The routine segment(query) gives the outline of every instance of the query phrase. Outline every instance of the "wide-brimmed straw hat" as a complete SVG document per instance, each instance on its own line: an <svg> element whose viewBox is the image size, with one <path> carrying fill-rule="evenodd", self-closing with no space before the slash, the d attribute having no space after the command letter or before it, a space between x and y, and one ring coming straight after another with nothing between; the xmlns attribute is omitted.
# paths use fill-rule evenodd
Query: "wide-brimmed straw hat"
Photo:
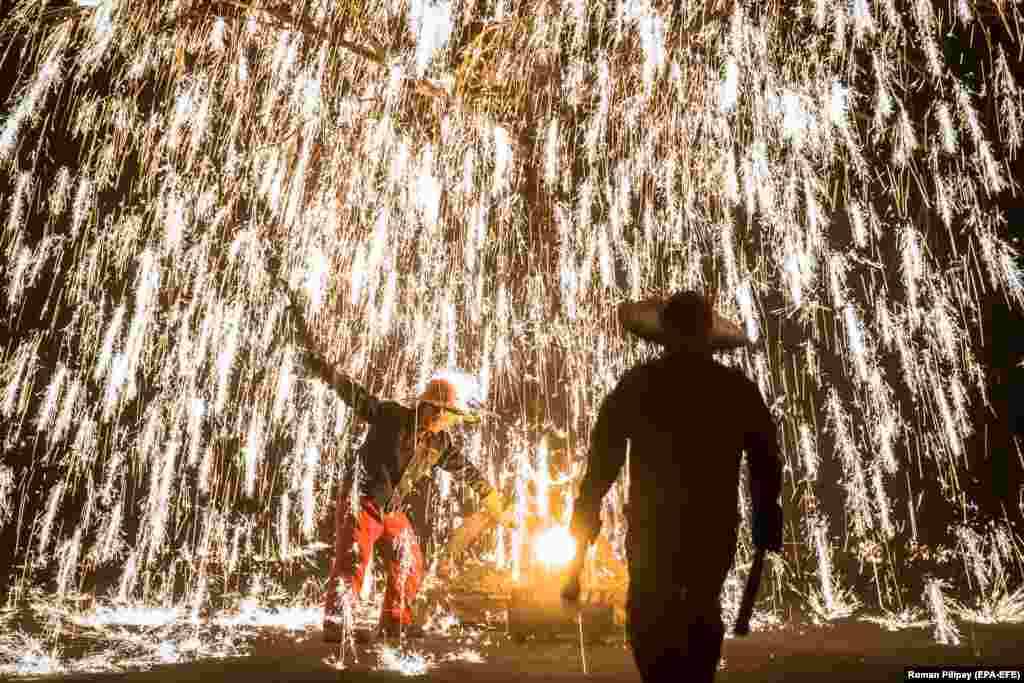
<svg viewBox="0 0 1024 683"><path fill-rule="evenodd" d="M750 340L740 326L724 317L715 310L716 292L706 296L694 291L680 291L666 299L656 298L620 304L618 311L620 324L628 331L641 338L674 350L684 349L714 352L733 350L751 344Z"/></svg>

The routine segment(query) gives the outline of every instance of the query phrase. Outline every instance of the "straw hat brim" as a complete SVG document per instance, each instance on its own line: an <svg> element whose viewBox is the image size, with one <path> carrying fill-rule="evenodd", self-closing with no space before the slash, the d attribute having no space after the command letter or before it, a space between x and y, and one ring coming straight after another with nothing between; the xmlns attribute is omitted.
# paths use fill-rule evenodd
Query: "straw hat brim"
<svg viewBox="0 0 1024 683"><path fill-rule="evenodd" d="M712 318L711 329L707 335L685 335L666 323L664 314L668 302L664 300L652 299L639 302L630 302L621 304L618 309L619 321L624 329L642 339L670 348L684 348L716 352L733 350L749 345L750 341L740 326L715 312Z"/></svg>

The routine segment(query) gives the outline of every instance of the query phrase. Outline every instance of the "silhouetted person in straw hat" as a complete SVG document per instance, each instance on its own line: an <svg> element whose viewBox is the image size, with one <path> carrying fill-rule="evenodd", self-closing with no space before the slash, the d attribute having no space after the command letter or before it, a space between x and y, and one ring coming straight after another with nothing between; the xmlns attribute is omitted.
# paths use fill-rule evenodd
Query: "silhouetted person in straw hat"
<svg viewBox="0 0 1024 683"><path fill-rule="evenodd" d="M324 639L336 643L343 638L342 606L339 602L339 581L344 583L345 599L356 601L374 548L379 547L388 575L379 630L388 637L421 635L419 628L413 624L411 607L416 597L424 571L423 555L405 504L415 488L438 466L469 486L481 497L485 509L500 524L513 524L514 519L508 505L453 441L450 429L461 422L479 422L479 418L466 405L468 397L459 397L455 383L442 378L431 379L411 407L395 401L380 400L330 363L318 351L299 308L291 306L305 345L304 366L328 385L350 407L355 415L369 423L369 432L358 454L365 474L361 477L350 477L341 488L336 505L334 558L325 596ZM355 634L359 640L369 640L376 634L363 631Z"/></svg>
<svg viewBox="0 0 1024 683"><path fill-rule="evenodd" d="M630 501L628 512L627 555L630 573L627 610L627 633L642 680L708 682L714 680L724 635L720 604L721 588L734 559L738 524L737 501L741 454L747 452L753 508L753 542L757 548L779 551L782 543L781 472L775 425L755 382L713 359L714 352L738 348L749 343L741 329L714 312L714 300L693 292L679 292L666 301L652 300L619 306L620 322L629 332L666 347L663 356L629 370L604 401L592 432L589 464L574 509L571 528L577 540L577 556L562 596L570 604L578 601L583 555L599 532L601 502L629 455Z"/></svg>

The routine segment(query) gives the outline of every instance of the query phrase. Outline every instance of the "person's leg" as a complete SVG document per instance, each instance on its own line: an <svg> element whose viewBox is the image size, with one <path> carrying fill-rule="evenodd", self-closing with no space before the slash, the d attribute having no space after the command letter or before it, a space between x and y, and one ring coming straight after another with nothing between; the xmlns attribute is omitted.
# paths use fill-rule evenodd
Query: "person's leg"
<svg viewBox="0 0 1024 683"><path fill-rule="evenodd" d="M627 541L630 575L627 609L627 633L641 677L646 682L683 679L697 683L712 683L720 660L724 629L721 619L720 596L722 586L733 561L735 549L735 529L702 526L700 554L693 553L692 530L682 535L677 528L663 523L659 530L652 524L632 531Z"/></svg>
<svg viewBox="0 0 1024 683"><path fill-rule="evenodd" d="M382 554L388 573L388 581L383 604L381 619L383 624L399 624L407 626L412 624L412 605L417 595L423 572L423 556L413 528L407 516L403 513L388 514L384 519L384 528Z"/></svg>
<svg viewBox="0 0 1024 683"><path fill-rule="evenodd" d="M337 502L335 519L336 527L334 557L325 595L325 624L329 621L336 621L341 612L338 597L339 582L344 582L345 599L356 601L372 554L374 545L384 531L375 506L369 498L365 498L358 513L354 515L349 507L347 496L342 495Z"/></svg>
<svg viewBox="0 0 1024 683"><path fill-rule="evenodd" d="M699 683L712 683L720 660L724 632L718 599L721 583L715 588L694 585L681 596L678 582L642 585L631 579L627 608L627 633L637 667L644 682L675 680L679 679ZM703 597L695 597L705 590Z"/></svg>
<svg viewBox="0 0 1024 683"><path fill-rule="evenodd" d="M667 591L656 586L636 581L631 577L627 601L627 635L636 665L643 681L647 683L678 680L691 680L687 671L683 667L683 659L678 642L684 637L672 623L679 607L677 601L673 601Z"/></svg>
<svg viewBox="0 0 1024 683"><path fill-rule="evenodd" d="M690 680L709 683L714 680L720 660L724 634L724 627L721 617L720 597L721 583L716 586L694 584L692 592L683 598L679 613L685 615L685 629L680 649L680 666L684 668Z"/></svg>
<svg viewBox="0 0 1024 683"><path fill-rule="evenodd" d="M644 683L674 680L690 680L683 668L683 654L680 650L680 642L684 636L679 627L681 605L675 567L678 557L669 540L660 544L652 529L631 530L627 543L630 578L627 598L626 629L634 660Z"/></svg>
<svg viewBox="0 0 1024 683"><path fill-rule="evenodd" d="M713 681L720 661L725 630L721 615L721 595L722 587L734 560L735 552L735 529L722 529L720 535L725 542L708 548L708 552L701 562L688 563L683 568L680 614L684 615L686 637L681 651L682 665L694 681Z"/></svg>

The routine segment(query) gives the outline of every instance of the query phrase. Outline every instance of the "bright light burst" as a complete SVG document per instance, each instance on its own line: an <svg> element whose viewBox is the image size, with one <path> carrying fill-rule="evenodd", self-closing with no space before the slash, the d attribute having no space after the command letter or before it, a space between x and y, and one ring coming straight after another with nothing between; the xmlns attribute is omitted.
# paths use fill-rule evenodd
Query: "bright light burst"
<svg viewBox="0 0 1024 683"><path fill-rule="evenodd" d="M332 484L352 470L352 426L347 408L301 372L283 286L296 291L327 355L374 392L404 401L440 369L474 376L473 399L501 417L484 424L471 454L498 483L522 490L540 430L552 423L566 433L570 460L581 461L597 405L625 369L650 354L615 330L614 307L626 298L716 282L724 312L740 320L758 344L726 359L756 380L778 420L787 464L788 546L795 551L775 568L774 606L789 586L825 619L865 602L897 615L913 602L930 615L942 642L957 641L946 592L967 591L985 620L1019 612L1020 544L1004 527L968 534L972 411L984 401L985 373L977 358L983 295L1024 303L1024 280L996 203L1016 187L1011 167L1023 138L1018 45L999 26L1020 26L1020 2L942 10L930 1L777 3L683 1L677 18L665 0L605 4L526 2L492 17L469 5L460 17L449 2L368 5L313 0L302 13L238 2L81 2L65 11L24 0L3 30L32 44L0 127L4 215L0 224L4 319L17 334L0 355L0 444L29 453L53 473L44 492L28 494L14 465L0 462L0 526L21 524L17 553L27 560L16 593L50 576L65 597L101 567L119 574L108 588L123 599L200 604L216 582L222 589L300 560L293 550L333 513ZM959 520L947 539L961 563L920 559L921 507ZM969 78L946 52L952 34L982 62ZM945 582L908 586L909 566L932 561ZM967 44L981 22L995 32L984 46ZM37 151L81 145L55 161ZM42 670L53 654L27 647ZM58 92L67 111L45 117ZM22 516L18 499L39 500Z"/></svg>
<svg viewBox="0 0 1024 683"><path fill-rule="evenodd" d="M568 528L563 526L553 526L538 535L534 542L534 552L536 560L550 569L565 566L575 557L576 549L575 540L570 533Z"/></svg>

